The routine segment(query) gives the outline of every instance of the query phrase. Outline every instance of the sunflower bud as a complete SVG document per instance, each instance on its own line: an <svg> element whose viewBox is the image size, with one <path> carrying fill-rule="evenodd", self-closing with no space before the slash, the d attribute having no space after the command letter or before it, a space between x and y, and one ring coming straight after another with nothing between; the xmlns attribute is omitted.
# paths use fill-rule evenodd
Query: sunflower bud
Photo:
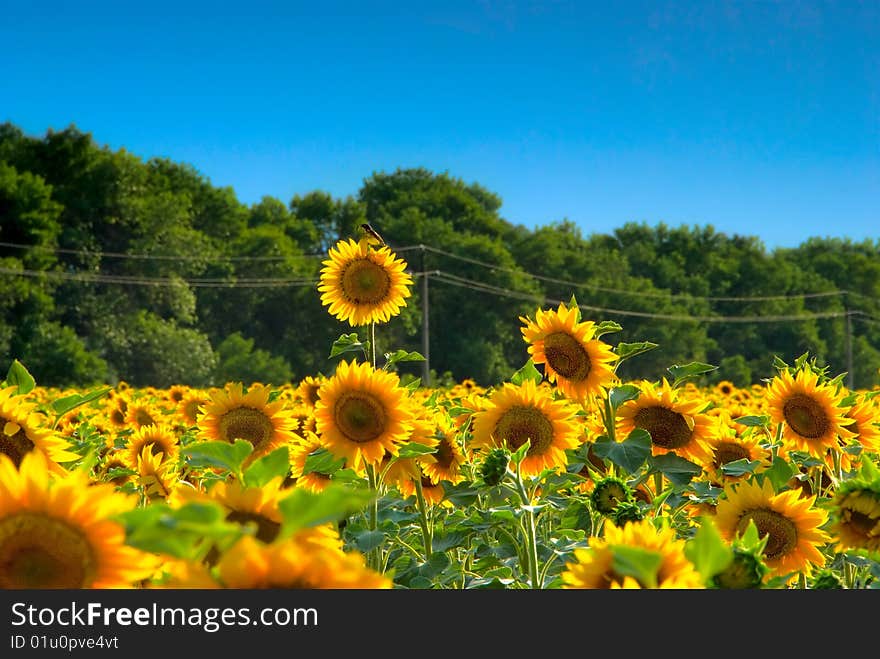
<svg viewBox="0 0 880 659"><path fill-rule="evenodd" d="M840 578L830 570L821 570L816 576L811 586L812 589L843 589L844 586Z"/></svg>
<svg viewBox="0 0 880 659"><path fill-rule="evenodd" d="M644 514L641 506L635 501L621 501L610 514L609 517L617 527L622 527L628 522L637 522L644 519Z"/></svg>
<svg viewBox="0 0 880 659"><path fill-rule="evenodd" d="M591 495L591 501L595 509L599 512L605 515L611 515L621 502L631 502L634 500L632 489L621 479L613 476L609 476L598 481L595 486Z"/></svg>
<svg viewBox="0 0 880 659"><path fill-rule="evenodd" d="M720 589L760 589L764 578L767 573L768 569L758 553L749 550L745 550L735 547L733 553L733 559L726 569L713 577L711 581L713 586Z"/></svg>
<svg viewBox="0 0 880 659"><path fill-rule="evenodd" d="M495 448L488 453L480 466L479 473L485 483L491 486L499 485L505 476L510 457L509 451L504 448Z"/></svg>

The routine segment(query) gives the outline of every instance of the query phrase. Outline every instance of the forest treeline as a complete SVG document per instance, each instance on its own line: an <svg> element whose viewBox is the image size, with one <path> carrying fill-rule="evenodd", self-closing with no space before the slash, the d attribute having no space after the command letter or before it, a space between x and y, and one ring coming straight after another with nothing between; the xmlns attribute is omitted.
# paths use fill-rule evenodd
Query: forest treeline
<svg viewBox="0 0 880 659"><path fill-rule="evenodd" d="M342 334L358 331L330 317L315 287L322 260L338 238L358 237L358 225L368 220L415 273L428 272L431 383L469 378L484 386L508 379L528 359L519 317L576 297L586 319L617 321L623 330L602 337L610 342L651 341L659 347L621 365L622 377L658 379L670 365L699 361L719 366L706 381L729 379L741 387L772 375L774 355L790 363L806 351L837 375L851 366L854 387L876 385L880 366L880 242L812 238L793 248L768 250L756 236L721 234L710 225L672 227L634 222L587 235L565 218L531 229L503 218L501 197L479 184L419 168L373 173L355 195L339 198L317 189L284 201L267 195L251 206L240 202L231 188L215 186L192 165L108 148L74 126L36 137L7 122L0 125L0 354L24 363L40 384L61 386L125 382L137 386L214 386L230 380L280 383L331 372L338 358L329 359L330 346ZM376 333L379 352L403 349L422 352L422 278L417 277L405 310ZM401 374L420 375L418 362L399 363Z"/></svg>

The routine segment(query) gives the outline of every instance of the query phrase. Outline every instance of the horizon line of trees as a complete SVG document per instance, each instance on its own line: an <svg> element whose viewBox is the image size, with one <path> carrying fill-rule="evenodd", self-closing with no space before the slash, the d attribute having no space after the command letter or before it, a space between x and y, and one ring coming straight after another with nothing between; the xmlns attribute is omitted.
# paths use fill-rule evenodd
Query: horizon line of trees
<svg viewBox="0 0 880 659"><path fill-rule="evenodd" d="M880 241L810 238L797 247L768 250L757 237L719 233L711 225L673 227L632 222L605 233L585 234L567 218L530 230L501 216L501 197L480 185L418 167L371 174L356 194L340 198L317 189L284 201L267 195L252 205L241 204L231 187L216 187L192 165L103 147L74 126L33 138L9 122L0 125L0 349L8 366L15 358L23 362L42 386L78 386L125 381L135 386L217 386L229 381L282 383L331 372L339 358L328 358L332 341L354 329L329 316L315 288L323 254L340 238L356 237L358 224L370 221L393 247L425 245L431 248L400 253L415 272L441 271L429 279L431 384L472 379L483 386L505 381L528 357L518 317L534 314L541 300L576 300L584 306L608 310L584 318L617 321L624 330L604 337L607 341L651 341L659 347L621 365L621 377L659 379L671 365L699 361L719 366L703 382L727 379L742 387L773 375L774 355L790 363L806 351L837 375L851 363L853 385L867 389L877 384L880 362ZM421 350L421 289L417 284L402 313L377 332L378 351ZM400 374L420 375L419 363L398 363ZM766 322L737 320L756 317L789 319Z"/></svg>

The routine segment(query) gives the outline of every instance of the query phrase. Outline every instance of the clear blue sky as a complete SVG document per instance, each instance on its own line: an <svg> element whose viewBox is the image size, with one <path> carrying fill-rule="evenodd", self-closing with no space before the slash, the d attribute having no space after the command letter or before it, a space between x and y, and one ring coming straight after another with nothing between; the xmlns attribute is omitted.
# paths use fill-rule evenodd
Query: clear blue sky
<svg viewBox="0 0 880 659"><path fill-rule="evenodd" d="M354 195L372 172L419 166L481 184L500 195L505 219L531 228L568 217L587 234L609 232L628 221L713 226L721 232L759 236L768 248L796 245L811 235L880 239L880 1L599 2L420 2L292 2L256 0L245 2L48 2L41 0L0 0L0 121L11 121L33 136L74 124L108 147L190 163L217 186L232 186L241 201L250 204L269 194L286 202L295 194L321 188L338 196Z"/></svg>

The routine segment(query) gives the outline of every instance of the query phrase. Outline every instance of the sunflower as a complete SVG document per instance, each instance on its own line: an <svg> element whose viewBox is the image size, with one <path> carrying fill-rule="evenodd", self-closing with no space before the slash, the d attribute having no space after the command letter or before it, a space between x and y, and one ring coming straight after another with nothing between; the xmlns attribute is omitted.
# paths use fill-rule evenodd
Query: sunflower
<svg viewBox="0 0 880 659"><path fill-rule="evenodd" d="M729 475L724 473L723 469L724 465L740 460L760 463L759 468L769 467L771 459L770 451L761 442L761 437L749 428L742 434L738 433L735 425L725 411L718 415L718 422L716 426L716 432L708 437L708 444L713 456L710 462L703 465L713 483L718 484L743 479L748 476L748 472L738 475Z"/></svg>
<svg viewBox="0 0 880 659"><path fill-rule="evenodd" d="M762 486L753 480L727 485L719 498L715 513L715 519L720 535L730 542L745 532L750 520L754 522L760 537L769 536L762 556L772 576L783 576L802 571L808 577L814 567L821 567L826 561L819 547L830 541L830 537L820 528L828 521L828 513L814 506L817 497L802 497L800 490L787 490L775 494L769 479L765 479Z"/></svg>
<svg viewBox="0 0 880 659"><path fill-rule="evenodd" d="M127 467L135 469L144 449L148 449L152 455L157 456L161 455L159 462L176 462L179 456L179 440L175 433L165 424L158 425L145 425L135 430L128 436L126 447L122 452L121 459Z"/></svg>
<svg viewBox="0 0 880 659"><path fill-rule="evenodd" d="M364 363L341 361L334 375L321 386L315 408L316 431L325 447L336 456L345 458L347 466L362 474L366 464L378 465L387 453L396 455L400 444L407 442L412 429L413 412L397 375Z"/></svg>
<svg viewBox="0 0 880 659"><path fill-rule="evenodd" d="M406 305L406 298L412 294L408 287L413 283L412 277L405 272L406 262L396 257L387 246L372 249L364 238L358 242L349 239L339 241L329 252L329 259L323 262L318 288L322 304L329 307L328 312L341 321L347 321L351 326L366 325L371 323L386 322L400 313L400 309Z"/></svg>
<svg viewBox="0 0 880 659"><path fill-rule="evenodd" d="M581 401L600 392L602 388L615 382L614 364L618 358L609 345L595 338L596 326L593 321L579 321L580 312L577 307L568 308L561 302L557 310L537 310L535 321L524 316L519 319L526 324L520 329L528 348L528 352L536 364L543 364L548 381L554 382L560 391L573 400Z"/></svg>
<svg viewBox="0 0 880 659"><path fill-rule="evenodd" d="M295 398L308 408L314 408L318 398L317 394L320 387L326 379L322 376L306 376L299 383L295 391Z"/></svg>
<svg viewBox="0 0 880 659"><path fill-rule="evenodd" d="M49 468L54 472L62 474L66 471L59 463L71 462L80 459L79 455L69 450L71 446L65 439L46 426L48 420L35 410L36 404L26 401L25 395L17 395L18 387L8 387L0 390L0 455L6 455L16 466L20 465L24 456L35 451L41 453L47 458Z"/></svg>
<svg viewBox="0 0 880 659"><path fill-rule="evenodd" d="M461 471L461 466L466 460L464 452L457 439L457 433L451 421L447 415L438 412L432 415L434 435L437 439L436 452L417 458L423 473L433 484L438 484L445 480L455 485L465 479Z"/></svg>
<svg viewBox="0 0 880 659"><path fill-rule="evenodd" d="M301 487L312 493L322 492L331 482L331 476L317 471L303 473L308 457L323 446L320 439L314 432L305 431L301 441L294 442L290 447L290 478L296 487Z"/></svg>
<svg viewBox="0 0 880 659"><path fill-rule="evenodd" d="M546 388L537 386L533 380L525 380L519 385L506 383L491 395L486 408L474 414L472 446L488 449L502 446L513 452L529 440L530 446L520 467L521 473L527 476L533 476L548 468L563 469L567 463L566 450L575 448L580 444L579 429L575 421L575 409L564 399L554 399Z"/></svg>
<svg viewBox="0 0 880 659"><path fill-rule="evenodd" d="M161 423L163 416L157 405L144 399L132 400L128 402L125 414L125 423L136 428L148 425L155 425Z"/></svg>
<svg viewBox="0 0 880 659"><path fill-rule="evenodd" d="M344 553L317 544L304 542L297 537L265 545L247 536L240 539L220 558L217 568L219 579L225 588L240 589L389 589L393 586L390 579L366 566L362 555L354 552Z"/></svg>
<svg viewBox="0 0 880 659"><path fill-rule="evenodd" d="M713 388L713 393L722 399L727 399L737 392L736 386L728 380L720 380Z"/></svg>
<svg viewBox="0 0 880 659"><path fill-rule="evenodd" d="M173 385L165 391L165 395L172 407L176 407L182 401L189 391L189 387L182 385Z"/></svg>
<svg viewBox="0 0 880 659"><path fill-rule="evenodd" d="M716 422L714 418L700 411L707 405L700 397L687 397L671 387L665 377L659 385L646 381L639 384L640 394L636 399L625 402L618 410L618 436L624 438L636 428L642 428L651 435L653 456L672 452L699 465L706 465L712 461L712 454L707 441L714 431Z"/></svg>
<svg viewBox="0 0 880 659"><path fill-rule="evenodd" d="M829 530L836 540L840 550L863 550L880 556L880 474L867 458L859 475L842 483L834 494L831 503L833 522Z"/></svg>
<svg viewBox="0 0 880 659"><path fill-rule="evenodd" d="M210 441L222 441L233 443L240 438L251 443L253 450L244 463L248 464L282 446L288 445L299 437L293 432L297 422L284 407L284 402L279 400L269 403L270 391L268 387L260 385L252 386L245 394L242 383L231 383L222 390L213 390L203 407L197 423L200 438Z"/></svg>
<svg viewBox="0 0 880 659"><path fill-rule="evenodd" d="M579 548L574 550L574 561L567 563L562 574L563 588L574 589L658 588L665 589L699 589L704 587L700 574L684 554L685 542L677 538L673 528L657 529L649 519L627 522L623 527L619 527L609 520L604 523L604 537L591 539L590 548ZM651 583L644 583L632 575L619 573L615 568L615 554L621 548L632 548L653 553L660 559Z"/></svg>
<svg viewBox="0 0 880 659"><path fill-rule="evenodd" d="M846 411L845 417L848 422L843 428L854 434L857 441L865 451L880 453L880 427L877 422L880 414L872 399L862 398L858 400Z"/></svg>
<svg viewBox="0 0 880 659"><path fill-rule="evenodd" d="M135 479L138 487L142 489L145 496L150 499L162 501L166 499L173 490L179 481L179 465L174 461L162 459L164 454L160 452L154 453L149 445L144 445L136 463L136 474Z"/></svg>
<svg viewBox="0 0 880 659"><path fill-rule="evenodd" d="M178 403L176 410L179 421L187 428L192 427L197 425L199 415L201 406L206 403L209 399L203 391L195 389L189 389Z"/></svg>
<svg viewBox="0 0 880 659"><path fill-rule="evenodd" d="M138 502L115 491L112 483L90 483L83 471L72 472L57 478L50 478L47 461L42 452L30 451L23 456L19 469L7 455L0 453L0 589L51 589L126 588L151 575L158 564L155 558L125 544L125 529L111 516L133 509Z"/></svg>
<svg viewBox="0 0 880 659"><path fill-rule="evenodd" d="M180 507L190 502L212 502L220 505L226 513L225 517L226 521L244 526L252 526L255 539L265 543L272 542L278 535L281 529L282 517L279 506L279 501L291 492L281 486L282 479L277 478L260 487L249 487L236 480L216 481L207 490L198 490L191 488L177 490L169 499L169 504L175 507Z"/></svg>
<svg viewBox="0 0 880 659"><path fill-rule="evenodd" d="M443 504L445 496L445 488L442 483L436 482L417 472L412 479L403 480L398 483L401 493L404 498L415 497L417 493L415 478L421 478L422 494L427 504L435 505L439 505ZM419 466L416 466L417 471Z"/></svg>
<svg viewBox="0 0 880 659"><path fill-rule="evenodd" d="M847 409L840 406L845 393L828 384L819 384L819 374L805 367L793 377L788 370L784 370L772 380L768 387L767 400L768 412L773 423L782 424L783 432L783 443L786 449L801 450L818 459L825 460L829 451L839 451L841 441L846 442L856 437L855 433L845 428L853 421L846 417Z"/></svg>

